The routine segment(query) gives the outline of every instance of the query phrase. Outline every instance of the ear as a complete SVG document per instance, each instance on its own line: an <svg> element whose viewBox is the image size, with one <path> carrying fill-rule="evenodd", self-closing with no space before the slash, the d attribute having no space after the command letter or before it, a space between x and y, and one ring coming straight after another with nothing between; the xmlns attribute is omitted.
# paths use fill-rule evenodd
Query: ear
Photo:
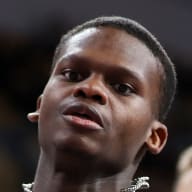
<svg viewBox="0 0 192 192"><path fill-rule="evenodd" d="M158 121L154 121L150 130L149 136L148 137L145 143L146 143L148 150L153 154L157 154L161 152L161 151L164 147L166 143L168 135L167 127L162 123Z"/></svg>
<svg viewBox="0 0 192 192"><path fill-rule="evenodd" d="M37 100L36 107L36 111L34 112L28 113L27 117L29 121L33 122L37 122L39 118L39 111L41 104L42 96L44 95L40 95Z"/></svg>

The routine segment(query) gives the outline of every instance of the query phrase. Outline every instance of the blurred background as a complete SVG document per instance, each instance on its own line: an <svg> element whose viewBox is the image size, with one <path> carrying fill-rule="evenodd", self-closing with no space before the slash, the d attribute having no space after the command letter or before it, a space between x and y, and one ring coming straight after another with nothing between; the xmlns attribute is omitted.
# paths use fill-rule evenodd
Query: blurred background
<svg viewBox="0 0 192 192"><path fill-rule="evenodd" d="M166 49L176 66L179 83L175 102L167 121L169 129L169 140L165 149L159 156L153 156L147 155L137 175L149 175L151 178L151 187L150 191L162 192L170 192L175 178L175 168L178 156L183 149L192 144L192 52L192 1L188 0L148 0L142 1L136 0L128 1L103 0L91 1L85 0L80 2L72 0L68 1L60 0L35 0L31 1L23 0L0 0L0 46L1 54L0 109L0 191L6 192L21 191L21 182L31 182L34 175L39 151L37 139L37 125L29 123L26 119L26 114L34 110L36 105L36 99L41 92L48 78L54 50L62 34L63 34L74 26L92 18L103 15L119 15L132 18L138 21L151 31L160 41Z"/></svg>

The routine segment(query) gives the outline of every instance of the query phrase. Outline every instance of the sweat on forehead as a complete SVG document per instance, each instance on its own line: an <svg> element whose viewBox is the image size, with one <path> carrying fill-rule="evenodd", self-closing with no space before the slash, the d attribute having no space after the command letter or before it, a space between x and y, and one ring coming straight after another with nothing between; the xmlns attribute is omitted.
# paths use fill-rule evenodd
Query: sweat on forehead
<svg viewBox="0 0 192 192"><path fill-rule="evenodd" d="M161 96L159 103L159 119L163 121L165 118L169 110L175 95L176 85L177 80L176 79L176 75L175 71L174 66L164 49L158 41L148 30L138 23L130 19L122 17L112 16L108 16L110 17L99 17L84 23L83 24L78 26L71 30L62 37L58 46L57 46L53 60L53 64L52 68L53 68L60 54L60 52L66 41L76 34L86 29L91 28L103 26L104 27L108 27L106 26L117 28L126 31L127 33L132 35L141 41L148 47L159 62L163 67L163 72L160 89L160 98Z"/></svg>

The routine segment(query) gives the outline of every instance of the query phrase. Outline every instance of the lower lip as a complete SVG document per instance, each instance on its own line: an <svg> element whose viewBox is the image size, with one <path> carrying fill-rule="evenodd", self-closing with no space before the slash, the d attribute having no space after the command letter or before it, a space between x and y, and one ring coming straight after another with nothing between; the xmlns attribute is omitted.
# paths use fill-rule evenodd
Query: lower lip
<svg viewBox="0 0 192 192"><path fill-rule="evenodd" d="M64 115L64 118L69 122L76 126L78 126L78 128L89 130L101 130L103 129L100 125L93 121L86 119L81 118L76 116L70 115Z"/></svg>

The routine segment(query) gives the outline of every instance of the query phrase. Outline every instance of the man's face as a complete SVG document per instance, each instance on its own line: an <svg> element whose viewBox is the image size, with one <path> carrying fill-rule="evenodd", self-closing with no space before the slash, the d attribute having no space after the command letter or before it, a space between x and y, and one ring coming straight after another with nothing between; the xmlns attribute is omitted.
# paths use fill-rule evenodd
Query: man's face
<svg viewBox="0 0 192 192"><path fill-rule="evenodd" d="M154 110L154 101L156 101L159 93L159 78L156 60L149 49L141 42L134 37L121 30L108 27L102 27L87 29L71 37L63 46L52 73L43 93L39 110L40 114L39 119L39 139L42 150L46 153L48 157L62 164L73 162L75 158L82 163L81 158L90 159L95 162L97 168L103 165L119 170L128 165L134 164L139 152L142 148L149 137L152 125L155 119Z"/></svg>

